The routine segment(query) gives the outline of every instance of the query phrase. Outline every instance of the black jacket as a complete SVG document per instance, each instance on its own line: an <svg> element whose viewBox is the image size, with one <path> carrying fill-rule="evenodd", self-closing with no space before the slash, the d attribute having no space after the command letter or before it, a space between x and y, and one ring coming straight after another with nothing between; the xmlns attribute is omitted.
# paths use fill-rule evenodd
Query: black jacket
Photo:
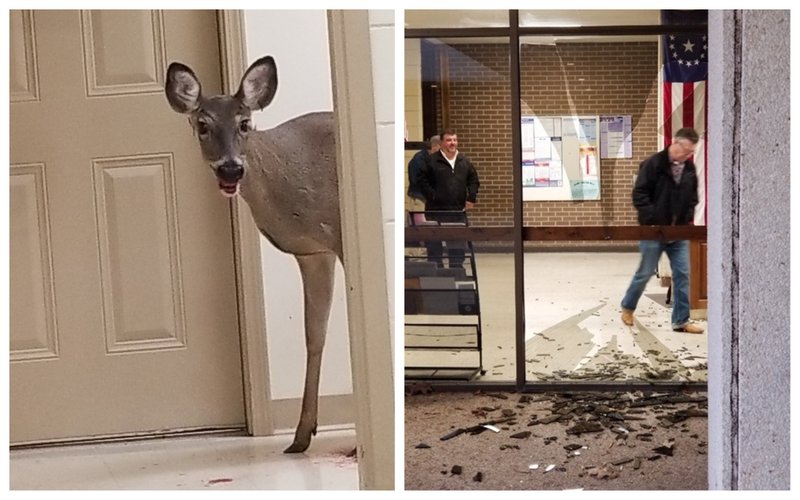
<svg viewBox="0 0 800 500"><path fill-rule="evenodd" d="M427 149L422 149L416 153L408 163L408 174L409 184L407 193L409 197L417 199L424 200L424 196L418 184L418 180L420 173L423 169L430 155Z"/></svg>
<svg viewBox="0 0 800 500"><path fill-rule="evenodd" d="M469 159L461 153L457 155L454 168L451 168L450 164L441 151L429 156L425 165L418 178L418 184L426 200L425 210L463 210L467 201L476 202L479 186L479 180L477 172Z"/></svg>
<svg viewBox="0 0 800 500"><path fill-rule="evenodd" d="M638 211L638 220L641 225L688 225L692 223L694 214L694 209L698 202L698 183L695 165L691 160L686 159L680 183L676 184L673 179L671 172L671 165L667 148L642 162L632 194L633 202Z"/></svg>

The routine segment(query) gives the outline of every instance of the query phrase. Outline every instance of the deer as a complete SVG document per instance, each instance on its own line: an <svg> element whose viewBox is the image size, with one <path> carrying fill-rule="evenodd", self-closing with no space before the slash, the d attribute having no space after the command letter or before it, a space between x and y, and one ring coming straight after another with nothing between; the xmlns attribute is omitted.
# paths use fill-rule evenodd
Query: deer
<svg viewBox="0 0 800 500"><path fill-rule="evenodd" d="M305 329L306 369L301 411L293 442L283 453L303 453L308 447L317 427L319 383L322 357L332 299L336 259L343 260L336 159L335 124L332 112L314 112L295 117L269 130L256 130L251 121L251 114L268 106L274 98L277 88L277 67L273 57L265 56L252 63L245 72L235 95L203 96L199 79L189 67L179 62L172 62L168 67L164 92L172 109L186 116L199 142L202 156L215 175L221 195L230 198L240 195L248 206L258 230L279 250L294 256L299 266L303 288Z"/></svg>

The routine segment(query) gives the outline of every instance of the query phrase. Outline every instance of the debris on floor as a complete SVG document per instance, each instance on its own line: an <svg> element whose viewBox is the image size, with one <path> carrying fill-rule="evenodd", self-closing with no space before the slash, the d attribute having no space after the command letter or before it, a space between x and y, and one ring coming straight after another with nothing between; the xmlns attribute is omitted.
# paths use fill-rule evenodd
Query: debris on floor
<svg viewBox="0 0 800 500"><path fill-rule="evenodd" d="M406 489L559 489L579 487L589 489L658 489L662 481L670 489L706 489L707 465L704 456L707 452L707 398L704 393L671 391L653 392L595 392L535 394L479 393L423 394L406 399ZM448 467L450 474L434 481L428 476L429 462ZM679 472L673 479L651 480L659 469ZM483 432L491 425L497 432ZM440 404L444 411L431 411Z"/></svg>
<svg viewBox="0 0 800 500"><path fill-rule="evenodd" d="M325 463L332 464L339 468L356 468L358 463L357 453L354 453L358 448L331 453L327 453L318 455L310 455L309 457L312 463L317 464Z"/></svg>

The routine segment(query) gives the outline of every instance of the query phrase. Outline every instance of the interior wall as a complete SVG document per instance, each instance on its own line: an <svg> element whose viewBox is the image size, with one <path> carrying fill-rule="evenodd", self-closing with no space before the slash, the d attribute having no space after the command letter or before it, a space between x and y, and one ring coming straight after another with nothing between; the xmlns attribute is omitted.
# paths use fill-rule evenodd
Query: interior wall
<svg viewBox="0 0 800 500"><path fill-rule="evenodd" d="M296 116L315 111L333 111L326 12L321 10L284 11L276 10L245 10L246 47L248 63L265 55L272 55L276 61L278 73L278 89L272 103L262 111L254 113L254 123L258 129L271 128ZM305 344L302 285L299 269L293 256L281 252L262 236L261 242L271 393L273 399L286 399L302 397L305 372ZM337 262L334 295L322 365L320 395L351 394L352 390L343 267Z"/></svg>
<svg viewBox="0 0 800 500"><path fill-rule="evenodd" d="M395 215L396 176L395 161L396 128L395 117L395 66L394 61L395 25L394 10L370 10L368 15L370 28L371 60L373 72L373 80L379 175L381 187L381 202L388 296L390 306L389 313L390 327L392 334L392 348L394 348L394 319L395 289L394 285L395 235L396 220Z"/></svg>
<svg viewBox="0 0 800 500"><path fill-rule="evenodd" d="M304 113L333 110L327 18L324 10L283 11L275 10L244 11L248 62L268 54L275 57L278 68L278 89L271 106L253 115L256 126L261 129L270 128ZM271 394L274 399L292 399L302 397L305 366L302 296L300 273L294 258L276 249L262 236L262 262L267 323ZM386 257L386 273L390 304L394 303L394 166L395 123L394 108L394 10L369 11L371 51L375 94L375 125L378 141L378 167L380 171L381 189L380 193ZM323 357L320 396L352 394L349 343L343 267L337 262L333 304L329 321L329 330ZM393 326L394 311L390 308L390 321Z"/></svg>
<svg viewBox="0 0 800 500"><path fill-rule="evenodd" d="M631 115L633 133L632 158L601 158L601 200L563 202L559 201L524 202L524 224L534 226L557 225L638 225L637 215L631 201L632 182L641 161L658 151L658 42L580 43L566 43L555 45L523 45L520 52L522 113L541 115Z"/></svg>
<svg viewBox="0 0 800 500"><path fill-rule="evenodd" d="M522 45L520 53L522 113L544 115L608 114L631 115L633 128L633 157L629 159L601 159L601 200L571 201L524 201L524 221L526 225L637 225L636 213L630 201L630 194L640 161L658 151L658 42L627 41L612 43L564 43L556 45ZM472 217L474 224L488 226L509 225L513 223L513 193L511 145L508 44L458 44L448 47L450 107L450 125L459 135L459 148L473 160L481 178L481 190Z"/></svg>

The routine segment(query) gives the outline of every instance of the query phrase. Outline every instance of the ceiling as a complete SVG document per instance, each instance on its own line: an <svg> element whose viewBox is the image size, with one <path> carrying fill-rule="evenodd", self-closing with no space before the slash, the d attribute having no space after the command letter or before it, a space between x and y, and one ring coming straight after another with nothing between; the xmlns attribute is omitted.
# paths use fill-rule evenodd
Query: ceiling
<svg viewBox="0 0 800 500"><path fill-rule="evenodd" d="M660 25L660 10L583 10L575 9L571 10L519 10L520 27L568 27L618 25ZM405 28L461 28L484 27L508 27L508 10L405 10Z"/></svg>
<svg viewBox="0 0 800 500"><path fill-rule="evenodd" d="M519 10L520 27L570 27L593 26L647 25L660 25L660 10L574 10ZM508 27L508 10L405 10L405 28L451 28ZM526 36L521 38L522 44L553 45L557 43L582 42L657 41L657 35L641 36ZM440 39L441 42L449 44L478 43L508 43L508 39L503 37L495 38L456 38Z"/></svg>

